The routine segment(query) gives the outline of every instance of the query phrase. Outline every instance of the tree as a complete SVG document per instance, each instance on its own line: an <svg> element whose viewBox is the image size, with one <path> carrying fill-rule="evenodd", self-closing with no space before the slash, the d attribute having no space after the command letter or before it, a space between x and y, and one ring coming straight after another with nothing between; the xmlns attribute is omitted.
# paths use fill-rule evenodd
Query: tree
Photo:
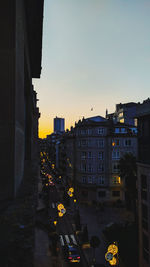
<svg viewBox="0 0 150 267"><path fill-rule="evenodd" d="M125 182L126 198L127 207L130 209L133 203L135 207L136 195L136 174L137 172L136 159L132 153L126 153L120 160L120 175Z"/></svg>
<svg viewBox="0 0 150 267"><path fill-rule="evenodd" d="M90 240L90 244L93 249L93 261L95 261L95 250L98 246L99 248L100 243L100 239L96 236L92 236Z"/></svg>

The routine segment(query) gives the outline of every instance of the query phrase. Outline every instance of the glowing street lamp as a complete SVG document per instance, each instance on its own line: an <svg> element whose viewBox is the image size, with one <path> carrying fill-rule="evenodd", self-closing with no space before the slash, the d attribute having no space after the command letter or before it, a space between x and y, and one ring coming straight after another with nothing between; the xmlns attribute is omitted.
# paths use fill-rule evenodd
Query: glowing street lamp
<svg viewBox="0 0 150 267"><path fill-rule="evenodd" d="M53 222L55 226L57 225L57 221L56 220Z"/></svg>

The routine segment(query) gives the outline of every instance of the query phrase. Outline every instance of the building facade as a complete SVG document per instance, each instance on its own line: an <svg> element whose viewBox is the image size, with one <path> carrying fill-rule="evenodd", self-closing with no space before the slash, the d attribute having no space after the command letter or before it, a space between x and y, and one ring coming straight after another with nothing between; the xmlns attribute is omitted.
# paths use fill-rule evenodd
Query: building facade
<svg viewBox="0 0 150 267"><path fill-rule="evenodd" d="M130 103L123 103L125 104L119 103L121 104L116 104L116 109L114 113L108 114L108 112L106 109L106 118L111 119L115 122L125 123L126 124L136 126L136 119L135 121L136 113L136 109L138 104L133 102L128 102Z"/></svg>
<svg viewBox="0 0 150 267"><path fill-rule="evenodd" d="M63 132L64 132L65 126L65 119L64 118L60 118L56 117L55 119L54 117L54 133Z"/></svg>
<svg viewBox="0 0 150 267"><path fill-rule="evenodd" d="M1 156L0 165L1 169L0 190L0 199L3 203L16 197L23 180L26 167L32 164L33 160L36 156L37 146L39 110L36 105L37 100L35 91L33 89L32 82L32 78L40 78L41 68L42 38L43 12L43 0L33 1L35 0L14 0L16 1L6 0L1 2L0 17L0 31L1 35L0 48L0 70L1 74L0 83L0 97L1 101L0 110L0 138Z"/></svg>
<svg viewBox="0 0 150 267"><path fill-rule="evenodd" d="M138 220L139 236L139 267L149 267L150 265L150 101L149 99L143 102L143 104L139 105L138 106L137 110L138 126L138 133L139 131L138 140L138 144L139 148L138 153L138 157L137 170L138 168L137 177L138 200L138 216L139 222Z"/></svg>
<svg viewBox="0 0 150 267"><path fill-rule="evenodd" d="M75 126L67 135L65 142L66 142L67 166L67 174L71 182L73 181L81 201L113 202L119 199L124 201L125 196L124 181L120 179L119 159L126 153L132 153L135 157L137 154L137 131L136 127L130 126L123 124L115 124L111 121L99 116L86 119L78 122ZM70 176L72 172L73 176Z"/></svg>

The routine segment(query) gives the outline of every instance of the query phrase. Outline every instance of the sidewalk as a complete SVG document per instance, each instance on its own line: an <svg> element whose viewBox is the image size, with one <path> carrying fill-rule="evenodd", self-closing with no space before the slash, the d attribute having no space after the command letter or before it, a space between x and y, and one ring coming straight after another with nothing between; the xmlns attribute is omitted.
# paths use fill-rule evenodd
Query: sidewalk
<svg viewBox="0 0 150 267"><path fill-rule="evenodd" d="M49 243L48 234L43 230L37 227L35 229L35 240L34 257L34 267L52 267L52 259L49 247ZM39 195L42 191L42 185L40 177L38 180L38 194L37 211L38 212L43 209L45 208L42 198L39 198Z"/></svg>

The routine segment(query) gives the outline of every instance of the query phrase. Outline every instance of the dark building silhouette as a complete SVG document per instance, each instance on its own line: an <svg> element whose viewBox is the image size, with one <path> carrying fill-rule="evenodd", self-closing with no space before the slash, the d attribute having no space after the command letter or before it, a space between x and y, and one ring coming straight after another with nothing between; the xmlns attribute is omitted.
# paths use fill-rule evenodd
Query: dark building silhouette
<svg viewBox="0 0 150 267"><path fill-rule="evenodd" d="M139 267L150 267L150 192L149 194L150 188L150 98L142 102L144 103L138 105L137 109L138 127L138 133L139 131L138 140L138 152L137 175L137 179L138 199L138 215L139 237Z"/></svg>
<svg viewBox="0 0 150 267"><path fill-rule="evenodd" d="M39 111L36 105L36 93L33 89L32 82L32 78L40 78L41 68L42 33L43 17L43 6L44 0L7 0L1 1L0 16L0 88L0 98L1 102L0 107L0 149L1 153L0 160L0 168L1 172L0 179L0 199L1 203L6 203L7 200L14 199L17 195L25 174L25 170L37 159L37 151L38 125Z"/></svg>

